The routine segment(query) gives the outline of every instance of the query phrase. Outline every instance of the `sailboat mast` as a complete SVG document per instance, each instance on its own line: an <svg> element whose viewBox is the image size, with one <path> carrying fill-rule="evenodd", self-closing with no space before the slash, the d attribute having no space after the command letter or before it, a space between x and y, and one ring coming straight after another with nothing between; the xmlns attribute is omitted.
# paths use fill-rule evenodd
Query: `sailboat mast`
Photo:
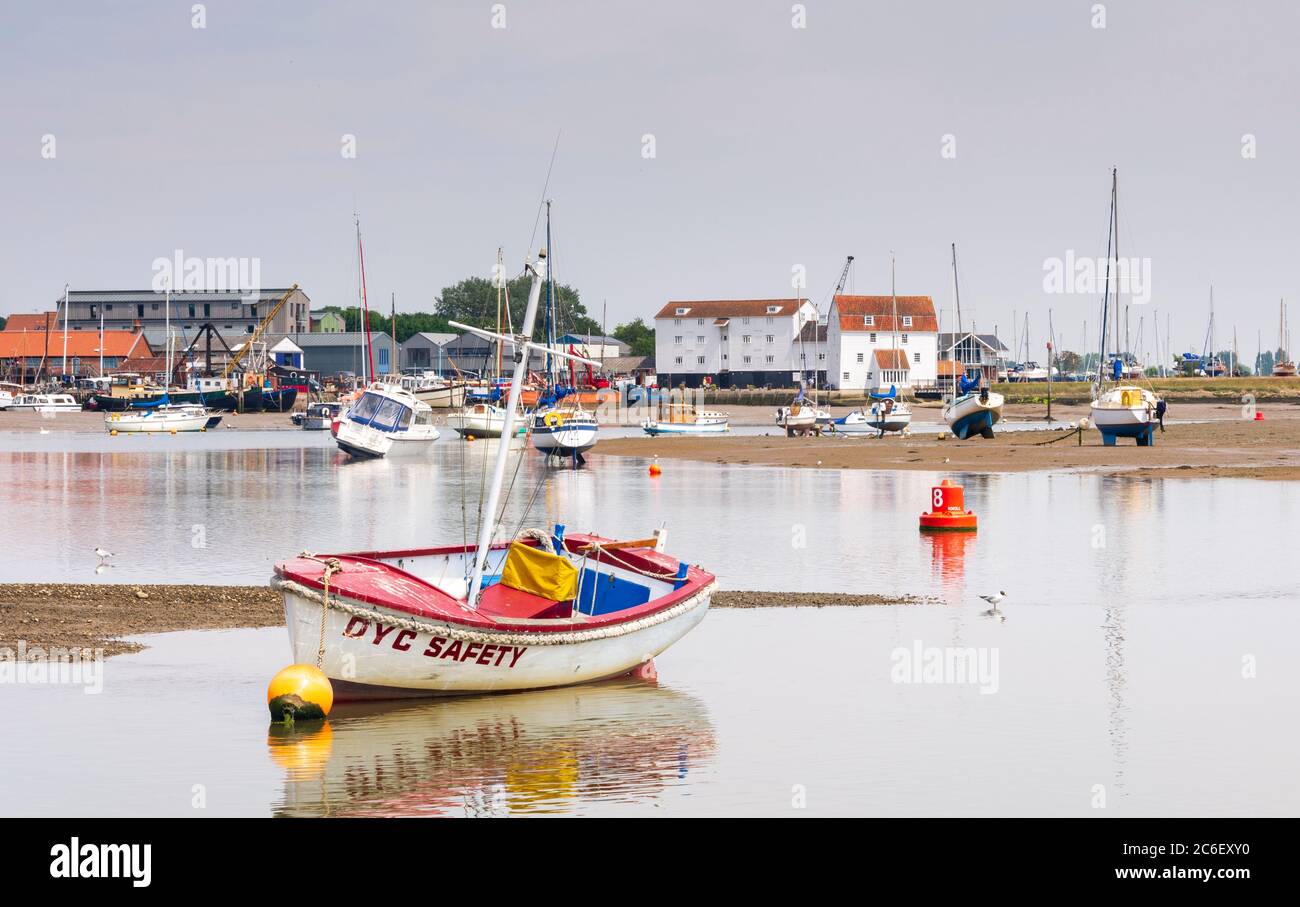
<svg viewBox="0 0 1300 907"><path fill-rule="evenodd" d="M895 365L898 357L898 320L895 273L895 258L893 250L891 250L891 283L892 317L891 360L891 365Z"/></svg>
<svg viewBox="0 0 1300 907"><path fill-rule="evenodd" d="M548 350L545 361L548 384L548 391L553 392L555 383L553 368L554 359L550 352L550 348L554 346L553 295L553 269L548 266L546 277L546 304L545 319L546 343ZM546 201L546 245L549 256L552 249L551 224L551 200Z"/></svg>
<svg viewBox="0 0 1300 907"><path fill-rule="evenodd" d="M957 258L955 248L955 241L951 246L953 273L954 295L956 313L957 331L953 336L954 344L958 360L962 365L962 371L964 376L964 363L961 359L960 345L963 331L961 310ZM954 377L954 393L956 388L955 375Z"/></svg>
<svg viewBox="0 0 1300 907"><path fill-rule="evenodd" d="M1103 303L1099 349L1098 378L1098 386L1104 381L1106 347L1108 323L1108 314L1111 283L1111 265L1113 258L1117 253L1117 245L1114 241L1114 234L1115 212L1117 192L1117 168L1112 169L1112 191L1110 209L1110 213L1108 217L1108 240L1106 266L1106 275L1104 284Z"/></svg>
<svg viewBox="0 0 1300 907"><path fill-rule="evenodd" d="M497 294L496 329L497 333L501 333L502 310L505 276L503 258L503 249L499 246L497 258L496 286ZM499 340L496 344L496 364L495 375L498 380L503 370L503 345Z"/></svg>
<svg viewBox="0 0 1300 907"><path fill-rule="evenodd" d="M391 294L390 313L390 328L391 354L390 374L394 375L400 374L400 370L398 360L398 350L396 334L395 292Z"/></svg>
<svg viewBox="0 0 1300 907"><path fill-rule="evenodd" d="M360 284L365 351L363 362L363 383L368 383L375 375L373 363L373 353L371 341L368 303L365 272L363 243L358 219L356 223L356 229L360 275ZM365 375L368 370L368 379Z"/></svg>
<svg viewBox="0 0 1300 907"><path fill-rule="evenodd" d="M467 605L472 610L476 610L488 553L495 529L496 517L507 463L511 450L510 439L513 435L514 417L518 407L529 356L529 349L525 342L531 339L536 317L542 282L548 274L546 254L544 249L539 255L536 264L527 266L533 275L520 338L516 341L515 364L504 416L501 436L486 508L476 551Z"/></svg>

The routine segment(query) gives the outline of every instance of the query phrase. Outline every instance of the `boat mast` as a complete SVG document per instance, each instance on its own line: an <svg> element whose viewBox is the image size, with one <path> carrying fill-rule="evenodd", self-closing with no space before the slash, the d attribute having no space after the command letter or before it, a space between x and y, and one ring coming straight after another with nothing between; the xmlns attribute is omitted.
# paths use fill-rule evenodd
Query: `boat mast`
<svg viewBox="0 0 1300 907"><path fill-rule="evenodd" d="M891 249L891 289L892 311L892 327L893 329L891 341L891 361L895 364L898 357L898 319L895 274L895 260L894 251Z"/></svg>
<svg viewBox="0 0 1300 907"><path fill-rule="evenodd" d="M546 345L548 349L545 361L548 387L547 392L548 396L556 393L555 387L554 362L549 350L554 344L553 299L553 268L548 266L546 274L546 302L545 323ZM546 246L548 255L552 253L551 219L551 199L546 201Z"/></svg>
<svg viewBox="0 0 1300 907"><path fill-rule="evenodd" d="M454 321L448 322L452 327L468 331L482 337L510 343L515 347L514 358L515 362L496 460L485 512L486 517L481 527L466 605L471 610L476 610L488 553L495 530L499 503L510 449L509 440L513 434L514 418L520 399L529 356L532 350L545 350L548 357L552 355L596 366L594 361L532 342L531 338L536 319L542 284L547 278L546 250L539 252L537 263L525 266L532 275L528 301L520 334L511 336L494 333Z"/></svg>
<svg viewBox="0 0 1300 907"><path fill-rule="evenodd" d="M955 352L957 360L961 365L962 378L965 374L965 365L960 348L963 332L961 311L957 259L955 248L955 241L951 244L954 294L956 314L957 330L953 337L953 346L951 352ZM953 377L954 397L957 393L958 385L955 374Z"/></svg>
<svg viewBox="0 0 1300 907"><path fill-rule="evenodd" d="M1111 263L1117 253L1117 245L1114 241L1115 212L1117 192L1117 168L1112 168L1112 190L1110 208L1108 219L1108 241L1101 324L1097 385L1099 390L1104 380L1109 301L1111 285Z"/></svg>
<svg viewBox="0 0 1300 907"><path fill-rule="evenodd" d="M503 256L503 250L500 246L498 249L496 279L497 299L496 326L497 333L501 332L503 290L505 282ZM499 381L503 368L503 348L499 341L496 345L496 361L495 376Z"/></svg>
<svg viewBox="0 0 1300 907"><path fill-rule="evenodd" d="M391 294L390 313L390 327L391 353L390 376L401 374L398 365L398 347L396 337L395 292Z"/></svg>
<svg viewBox="0 0 1300 907"><path fill-rule="evenodd" d="M359 219L356 219L356 226L362 310L362 320L365 348L363 359L363 384L368 384L375 376L373 361L373 353L371 341L369 315L364 260L364 252L361 233L359 225Z"/></svg>

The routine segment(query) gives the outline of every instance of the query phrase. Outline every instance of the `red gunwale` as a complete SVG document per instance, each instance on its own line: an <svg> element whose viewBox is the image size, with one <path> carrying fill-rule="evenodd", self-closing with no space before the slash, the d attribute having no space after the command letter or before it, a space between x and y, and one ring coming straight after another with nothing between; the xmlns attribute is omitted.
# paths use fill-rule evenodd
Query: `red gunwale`
<svg viewBox="0 0 1300 907"><path fill-rule="evenodd" d="M415 616L476 628L507 630L514 632L566 632L625 623L675 606L714 582L716 576L693 566L688 567L685 585L638 606L576 623L558 620L500 623L484 612L467 610L461 602L430 583L402 569L379 562L384 559L455 554L474 551L475 546L446 546L440 547L317 555L321 558L338 558L345 568L331 577L331 595L340 594L350 599ZM676 573L679 560L649 549L621 549L617 553L618 562L607 556L590 558L593 562L608 563L618 566L620 561L644 570L660 573ZM274 569L277 576L319 591L323 589L321 564L313 560L295 558L276 564ZM383 589L383 577L394 576L415 593L415 601L399 601L390 589ZM573 551L592 542L608 542L613 540L580 533L569 533L564 540L566 550ZM349 562L367 566L367 571L349 576L346 567ZM506 549L508 542L491 546L493 550Z"/></svg>

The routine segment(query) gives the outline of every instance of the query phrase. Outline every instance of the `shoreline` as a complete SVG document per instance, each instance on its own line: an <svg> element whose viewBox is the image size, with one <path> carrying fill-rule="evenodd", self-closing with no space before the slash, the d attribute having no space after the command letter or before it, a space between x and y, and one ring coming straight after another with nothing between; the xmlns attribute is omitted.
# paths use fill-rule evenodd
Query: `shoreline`
<svg viewBox="0 0 1300 907"><path fill-rule="evenodd" d="M143 651L148 646L122 637L188 630L211 630L284 627L283 594L266 586L222 586L200 585L28 583L0 584L0 652L17 650L20 640L27 648L100 650L107 656ZM773 592L719 590L715 595L710 608L747 609L778 607L845 607L940 604L938 599L917 595L888 596L868 594Z"/></svg>
<svg viewBox="0 0 1300 907"><path fill-rule="evenodd" d="M1134 478L1240 478L1289 481L1300 479L1300 413L1267 406L1262 422L1240 418L1240 406L1225 405L1205 407L1179 407L1178 417L1196 422L1170 422L1152 447L1139 447L1129 439L1107 448L1094 428L1085 429L1081 440L1068 426L1088 413L1085 407L1060 407L1061 427L998 432L993 439L973 438L964 442L930 429L919 430L908 437L893 435L885 438L833 436L787 438L776 429L765 435L741 435L613 438L603 440L590 456L619 456L707 462L729 466L768 466L794 468L905 470L955 473L1092 472ZM1025 407L1006 407L1004 422L1031 421Z"/></svg>

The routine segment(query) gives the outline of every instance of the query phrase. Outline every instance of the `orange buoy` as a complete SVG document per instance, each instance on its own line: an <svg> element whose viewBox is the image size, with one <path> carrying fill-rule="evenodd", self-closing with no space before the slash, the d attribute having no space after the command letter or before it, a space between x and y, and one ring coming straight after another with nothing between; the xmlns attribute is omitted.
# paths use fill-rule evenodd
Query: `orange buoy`
<svg viewBox="0 0 1300 907"><path fill-rule="evenodd" d="M651 477L657 477L661 475L662 471L659 465L656 456L652 463L648 468L648 472Z"/></svg>
<svg viewBox="0 0 1300 907"><path fill-rule="evenodd" d="M964 508L964 488L946 477L940 484L931 488L931 511L920 516L920 531L932 530L976 531L977 527L977 516L972 512Z"/></svg>

